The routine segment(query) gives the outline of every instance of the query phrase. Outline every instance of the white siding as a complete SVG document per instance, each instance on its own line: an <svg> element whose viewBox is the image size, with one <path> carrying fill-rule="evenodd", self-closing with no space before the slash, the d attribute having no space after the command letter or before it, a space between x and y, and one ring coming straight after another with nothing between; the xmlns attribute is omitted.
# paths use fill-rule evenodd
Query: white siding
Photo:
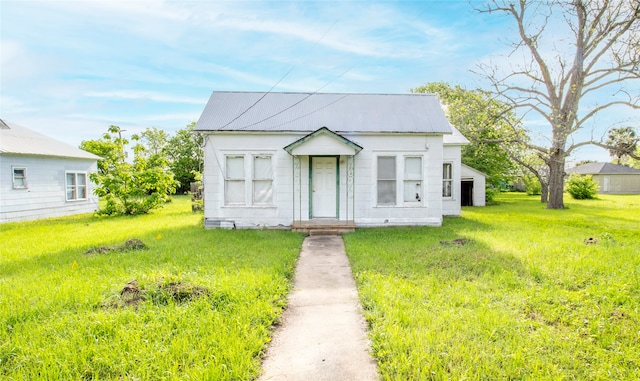
<svg viewBox="0 0 640 381"><path fill-rule="evenodd" d="M640 175L634 174L595 174L597 175L592 175L593 179L599 184L599 192L605 194L640 194ZM605 187L605 178L608 178L608 187Z"/></svg>
<svg viewBox="0 0 640 381"><path fill-rule="evenodd" d="M97 170L96 160L1 154L0 159L0 222L20 221L61 216L84 213L90 213L96 210L98 206L98 198L93 193L94 185L88 180L88 174ZM74 172L87 172L87 200L70 201L66 201L66 175L67 171ZM25 167L27 171L27 179L28 187L24 189L14 189L12 182L12 167Z"/></svg>
<svg viewBox="0 0 640 381"><path fill-rule="evenodd" d="M442 193L440 190L440 195L443 201L442 213L446 216L459 216L461 213L461 160L461 146L457 145L448 145L444 147L443 162L451 163L452 165L453 177L452 188L452 197L442 198ZM442 183L442 168L440 168L440 180Z"/></svg>
<svg viewBox="0 0 640 381"><path fill-rule="evenodd" d="M264 227L289 227L294 219L309 219L309 156L300 156L300 170L294 174L293 159L283 148L301 138L305 134L287 133L282 134L254 133L243 134L225 133L217 133L206 136L205 153L205 167L203 181L205 196L205 221L209 226ZM340 156L339 203L339 216L340 220L355 219L356 226L427 225L438 226L442 224L443 207L442 194L442 166L444 152L441 135L432 136L412 134L344 134L343 136L364 148L355 158L354 178L355 202L346 197L347 181L347 156ZM257 154L269 154L273 156L274 170L274 207L242 206L226 206L224 200L224 156L242 154L248 157ZM376 158L380 155L397 157L401 163L405 156L422 156L423 170L421 203L402 203L402 191L398 189L398 202L396 206L376 206ZM457 162L457 180L459 184L459 148L450 153L451 159ZM398 187L402 186L402 170L398 169L397 177ZM459 215L459 195L457 211Z"/></svg>

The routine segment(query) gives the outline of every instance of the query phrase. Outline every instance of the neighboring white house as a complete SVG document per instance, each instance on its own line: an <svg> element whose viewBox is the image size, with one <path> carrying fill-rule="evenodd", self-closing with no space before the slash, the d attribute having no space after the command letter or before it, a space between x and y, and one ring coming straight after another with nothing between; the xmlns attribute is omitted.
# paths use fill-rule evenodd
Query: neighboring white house
<svg viewBox="0 0 640 381"><path fill-rule="evenodd" d="M98 198L93 193L93 186L89 179L89 173L97 170L97 156L43 135L31 130L0 119L0 222L20 221L92 212L98 208Z"/></svg>
<svg viewBox="0 0 640 381"><path fill-rule="evenodd" d="M640 170L637 169L610 163L598 162L596 163L589 163L565 170L567 174L572 174L591 175L594 180L599 184L599 193L608 194L640 194Z"/></svg>
<svg viewBox="0 0 640 381"><path fill-rule="evenodd" d="M213 92L194 130L204 136L205 164L203 178L206 227L288 227L307 222L323 224L340 221L358 226L425 225L440 226L444 215L460 215L461 179L460 147L469 142L448 123L436 96L427 94L347 94L301 93ZM485 189L479 183L474 188Z"/></svg>

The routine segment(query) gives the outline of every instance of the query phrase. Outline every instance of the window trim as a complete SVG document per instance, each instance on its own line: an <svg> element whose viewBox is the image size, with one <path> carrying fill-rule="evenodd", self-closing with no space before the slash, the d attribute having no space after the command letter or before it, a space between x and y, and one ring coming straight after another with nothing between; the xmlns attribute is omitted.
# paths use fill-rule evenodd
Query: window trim
<svg viewBox="0 0 640 381"><path fill-rule="evenodd" d="M246 155L242 154L226 154L224 157L224 163L225 167L224 176L224 191L223 198L225 206L247 206L246 197L246 179L247 175L246 166ZM228 190L228 186L230 182L242 182L243 184L242 189L243 187L242 195L243 193L242 202L229 202L227 196ZM242 162L243 172L242 177L230 177L228 169L228 162L229 158L242 158Z"/></svg>
<svg viewBox="0 0 640 381"><path fill-rule="evenodd" d="M23 189L28 189L28 182L27 167L25 166L12 166L12 189L20 190ZM23 185L18 185L16 182L16 170L22 170L23 172L23 177L22 179Z"/></svg>
<svg viewBox="0 0 640 381"><path fill-rule="evenodd" d="M443 162L443 166L442 167L443 171L442 178L442 195L443 199L453 199L454 193L454 170L453 163L451 162ZM450 168L450 178L445 178L444 175L445 174L444 169L447 164ZM445 195L445 184L446 182L450 183L449 189L450 193L449 195Z"/></svg>
<svg viewBox="0 0 640 381"><path fill-rule="evenodd" d="M252 154L251 167L251 206L263 207L267 207L274 206L274 197L275 197L273 189L274 185L274 173L273 154ZM256 186L256 182L271 182L271 196L269 202L263 203L258 203L255 196ZM270 163L271 175L269 178L259 178L256 176L255 165L257 158L268 158Z"/></svg>
<svg viewBox="0 0 640 381"><path fill-rule="evenodd" d="M65 171L65 199L67 202L86 201L89 197L88 193L89 189L89 182L88 175L86 171ZM69 199L69 185L67 181L69 173L70 174L74 175L74 179L73 190L74 197ZM78 183L78 175L84 176L84 198L78 197L78 190L81 186Z"/></svg>
<svg viewBox="0 0 640 381"><path fill-rule="evenodd" d="M376 197L376 207L398 207L398 161L397 159L398 155L385 154L381 154L376 156L376 169L375 167L376 191L375 193ZM380 203L380 195L379 190L381 181L387 182L389 183L393 181L394 185L394 194L395 198L392 203ZM380 158L393 158L394 162L394 179L388 178L380 179L379 174Z"/></svg>
<svg viewBox="0 0 640 381"><path fill-rule="evenodd" d="M223 195L221 199L222 207L227 208L274 208L276 205L276 199L277 195L275 191L276 173L276 169L275 160L276 156L274 152L264 151L242 151L230 150L225 152L223 158L224 171L222 178ZM272 192L271 197L268 203L257 203L255 199L255 182L265 182L270 180ZM271 178L255 178L255 162L256 158L266 158L267 156L270 160L271 168ZM229 203L227 197L227 188L229 181L243 182L242 197L242 202ZM243 158L243 178L229 178L227 168L227 159L234 158Z"/></svg>
<svg viewBox="0 0 640 381"><path fill-rule="evenodd" d="M420 155L404 155L403 160L402 198L403 204L409 206L419 206L423 204L424 196L424 156ZM419 178L407 178L407 160L412 158L419 159L420 161L420 167ZM406 201L405 198L406 188L406 184L409 182L420 182L419 188L420 187L419 193L415 193L419 196L417 200Z"/></svg>

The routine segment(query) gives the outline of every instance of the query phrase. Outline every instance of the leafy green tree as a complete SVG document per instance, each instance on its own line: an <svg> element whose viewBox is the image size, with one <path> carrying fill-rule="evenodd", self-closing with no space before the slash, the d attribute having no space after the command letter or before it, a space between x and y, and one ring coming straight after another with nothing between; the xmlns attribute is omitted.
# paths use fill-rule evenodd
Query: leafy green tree
<svg viewBox="0 0 640 381"><path fill-rule="evenodd" d="M540 182L536 176L532 175L527 175L523 177L523 180L525 187L526 194L531 195L540 195L542 191L542 187Z"/></svg>
<svg viewBox="0 0 640 381"><path fill-rule="evenodd" d="M169 165L176 179L179 183L178 192L183 193L189 191L191 182L197 181L196 174L202 172L204 159L203 148L203 140L202 136L194 132L195 121L183 128L177 131L164 147L163 151L167 158Z"/></svg>
<svg viewBox="0 0 640 381"><path fill-rule="evenodd" d="M122 130L117 126L111 126L101 140L82 142L81 147L97 155L103 154L103 160L99 160L99 172L89 174L91 179L96 185L94 194L105 198L105 205L98 213L109 215L146 213L155 208L161 207L163 203L169 199L169 195L174 193L177 185L172 173L167 167L167 162L160 157L151 160L143 155L144 147L139 144L134 147L134 157L133 162L127 162L125 152L128 141L121 136ZM137 141L139 137L135 136L131 139Z"/></svg>
<svg viewBox="0 0 640 381"><path fill-rule="evenodd" d="M102 159L97 162L98 169L101 174L105 174L115 167L118 162L125 160L125 153L124 148L129 142L121 136L121 131L119 127L111 125L108 129L108 132L103 135L101 140L90 140L82 141L79 147L84 150L100 156Z"/></svg>
<svg viewBox="0 0 640 381"><path fill-rule="evenodd" d="M506 106L492 99L488 92L480 90L467 90L458 85L452 86L443 82L435 82L410 90L416 93L432 93L437 95L445 106L445 111L449 120L471 143L462 147L462 162L488 175L487 183L496 187L507 180L514 169L514 165L507 150L499 143L509 139L514 133L515 118L505 112ZM512 118L511 122L507 118Z"/></svg>
<svg viewBox="0 0 640 381"><path fill-rule="evenodd" d="M635 159L640 157L640 144L639 144L635 151L635 153L634 157L625 157L621 163L625 165L633 168L640 169L640 159Z"/></svg>
<svg viewBox="0 0 640 381"><path fill-rule="evenodd" d="M631 154L636 150L640 141L640 136L637 136L635 130L631 127L624 127L622 128L616 128L609 130L608 137L606 144L610 146L609 151L611 156L616 158L617 164L622 164L622 158Z"/></svg>
<svg viewBox="0 0 640 381"><path fill-rule="evenodd" d="M166 132L155 127L147 128L140 135L136 135L139 143L144 149L140 154L140 155L148 158L154 156L159 156L163 155L163 151L168 143L169 136Z"/></svg>

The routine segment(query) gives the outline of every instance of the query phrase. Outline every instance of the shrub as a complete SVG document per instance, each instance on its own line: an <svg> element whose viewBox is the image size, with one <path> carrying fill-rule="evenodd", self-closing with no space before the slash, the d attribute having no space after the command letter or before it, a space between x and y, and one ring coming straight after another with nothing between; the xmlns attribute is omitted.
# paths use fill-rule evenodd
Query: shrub
<svg viewBox="0 0 640 381"><path fill-rule="evenodd" d="M527 195L540 195L542 190L542 187L537 177L530 175L523 177L523 181L525 186L525 190Z"/></svg>
<svg viewBox="0 0 640 381"><path fill-rule="evenodd" d="M598 189L598 185L591 175L585 175L571 174L567 180L565 186L565 190L575 199L593 199L596 197Z"/></svg>
<svg viewBox="0 0 640 381"><path fill-rule="evenodd" d="M495 197L500 193L500 190L492 186L488 186L485 190L485 200L487 205L493 205Z"/></svg>

